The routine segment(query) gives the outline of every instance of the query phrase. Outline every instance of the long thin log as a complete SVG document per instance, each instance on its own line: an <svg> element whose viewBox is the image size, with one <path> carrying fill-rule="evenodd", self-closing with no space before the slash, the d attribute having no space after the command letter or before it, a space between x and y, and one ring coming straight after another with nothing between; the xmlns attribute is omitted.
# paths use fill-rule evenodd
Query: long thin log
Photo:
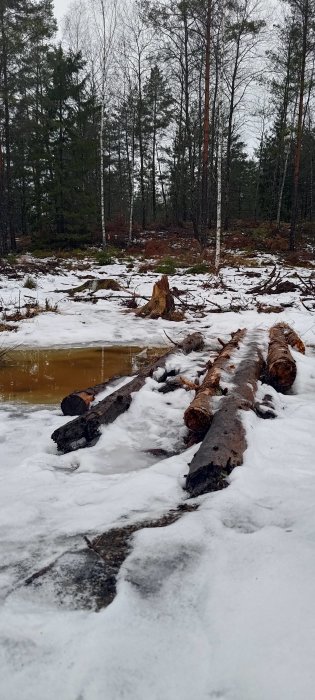
<svg viewBox="0 0 315 700"><path fill-rule="evenodd" d="M109 395L86 414L79 417L54 431L52 435L53 441L57 443L58 449L63 452L69 452L79 448L84 447L96 441L100 435L100 425L112 423L115 419L129 408L132 400L132 394L140 390L144 385L147 378L152 376L157 369L164 367L167 359L175 350L172 348L148 367L141 370L137 376L129 382ZM201 350L204 344L202 336L199 332L186 336L178 348L186 354L194 350Z"/></svg>
<svg viewBox="0 0 315 700"><path fill-rule="evenodd" d="M186 488L193 497L211 491L217 490L227 486L227 477L235 467L242 464L244 452L247 446L245 431L239 411L254 409L257 384L263 365L263 359L257 336L257 332L253 332L250 341L247 345L246 353L234 375L234 387L233 392L223 398L221 407L215 414L211 425L199 449L191 462L186 482Z"/></svg>
<svg viewBox="0 0 315 700"><path fill-rule="evenodd" d="M295 380L297 371L295 361L289 349L284 328L279 324L271 328L269 332L269 344L267 361L266 378L267 382L277 390L282 393L286 393L292 386Z"/></svg>
<svg viewBox="0 0 315 700"><path fill-rule="evenodd" d="M239 329L236 333L232 334L232 338L228 343L224 344L222 349L210 368L209 369L201 385L198 389L195 397L185 412L184 419L186 426L191 430L195 432L203 432L209 428L213 417L213 404L212 400L214 396L221 395L220 383L222 371L227 370L233 354L238 348L240 343L246 335L246 329ZM223 341L219 341L221 345Z"/></svg>

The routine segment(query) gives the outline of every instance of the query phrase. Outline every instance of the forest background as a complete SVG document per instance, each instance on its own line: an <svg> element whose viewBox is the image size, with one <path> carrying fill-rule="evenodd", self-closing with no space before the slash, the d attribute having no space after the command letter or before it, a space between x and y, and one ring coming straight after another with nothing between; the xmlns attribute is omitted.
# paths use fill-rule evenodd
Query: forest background
<svg viewBox="0 0 315 700"><path fill-rule="evenodd" d="M131 243L139 230L189 231L204 247L211 245L215 231L247 230L254 246L265 238L270 246L294 249L304 236L314 235L314 162L315 0L280 0L274 5L258 0L74 0L58 28L52 0L0 0L0 254L5 254L24 244L33 249L75 247L88 244Z"/></svg>

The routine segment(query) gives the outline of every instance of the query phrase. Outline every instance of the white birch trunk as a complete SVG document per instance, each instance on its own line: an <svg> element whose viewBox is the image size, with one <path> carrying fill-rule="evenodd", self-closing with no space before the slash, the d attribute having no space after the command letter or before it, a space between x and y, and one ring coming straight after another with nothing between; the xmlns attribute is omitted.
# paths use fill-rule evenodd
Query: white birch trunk
<svg viewBox="0 0 315 700"><path fill-rule="evenodd" d="M130 246L133 239L133 222L134 200L134 187L135 179L134 175L135 163L135 113L133 113L132 130L132 142L131 147L132 145L131 164L131 185L130 208L129 229L129 233L128 240Z"/></svg>
<svg viewBox="0 0 315 700"><path fill-rule="evenodd" d="M131 245L133 238L133 221L134 199L134 157L132 157L132 162L131 169L132 167L131 176L131 190L130 209L129 230L129 234L128 239L129 245Z"/></svg>
<svg viewBox="0 0 315 700"><path fill-rule="evenodd" d="M287 172L289 160L289 157L293 140L294 127L295 119L297 104L297 100L296 100L292 119L291 128L291 132L289 141L288 141L285 153L285 161L284 168L279 197L277 215L277 219L276 223L278 228L280 227L281 219L281 213L283 197L284 188Z"/></svg>
<svg viewBox="0 0 315 700"><path fill-rule="evenodd" d="M215 257L215 270L218 271L220 265L221 245L222 221L222 162L223 140L223 80L224 76L223 71L224 41L225 15L224 17L224 0L222 0L221 21L219 43L219 76L218 99L218 142L217 165L217 215L216 234Z"/></svg>
<svg viewBox="0 0 315 700"><path fill-rule="evenodd" d="M101 203L101 215L102 237L102 248L105 249L107 242L106 238L105 215L105 204L104 181L104 123L105 104L104 93L102 96L101 114L100 137L100 181Z"/></svg>
<svg viewBox="0 0 315 700"><path fill-rule="evenodd" d="M104 177L104 136L106 91L109 62L113 46L116 27L117 13L117 0L113 0L109 3L105 3L105 0L98 0L101 14L101 30L99 33L101 45L100 59L101 77L101 119L99 140L100 144L100 193L102 240L102 246L105 250L107 243L106 229L105 222L105 200ZM96 30L98 28L96 22Z"/></svg>

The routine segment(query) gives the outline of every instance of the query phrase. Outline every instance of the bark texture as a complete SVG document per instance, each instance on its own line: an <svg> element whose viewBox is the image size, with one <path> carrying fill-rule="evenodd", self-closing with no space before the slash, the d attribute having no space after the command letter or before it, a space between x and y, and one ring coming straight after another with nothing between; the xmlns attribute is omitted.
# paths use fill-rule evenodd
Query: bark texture
<svg viewBox="0 0 315 700"><path fill-rule="evenodd" d="M258 341L257 332L253 332L244 357L234 375L234 388L232 393L222 399L221 407L215 414L211 425L199 449L191 462L186 482L186 488L192 497L208 492L227 487L227 477L235 467L242 464L244 452L247 446L245 431L241 418L240 411L254 409L257 384L264 363Z"/></svg>
<svg viewBox="0 0 315 700"><path fill-rule="evenodd" d="M288 324L284 323L280 323L275 326L282 330L286 341L288 345L302 354L305 354L305 346L302 340L294 330Z"/></svg>
<svg viewBox="0 0 315 700"><path fill-rule="evenodd" d="M223 370L228 370L233 352L238 348L246 333L246 329L241 329L232 335L231 340L224 346L208 371L201 385L198 389L195 397L185 412L184 417L185 423L188 428L195 432L199 432L204 431L209 428L213 417L213 409L212 400L214 396L221 395L222 391L220 387L221 374Z"/></svg>
<svg viewBox="0 0 315 700"><path fill-rule="evenodd" d="M297 371L295 361L290 351L286 337L285 329L279 324L271 328L269 334L269 344L267 362L266 378L268 383L281 393L286 393L292 386L295 380Z"/></svg>

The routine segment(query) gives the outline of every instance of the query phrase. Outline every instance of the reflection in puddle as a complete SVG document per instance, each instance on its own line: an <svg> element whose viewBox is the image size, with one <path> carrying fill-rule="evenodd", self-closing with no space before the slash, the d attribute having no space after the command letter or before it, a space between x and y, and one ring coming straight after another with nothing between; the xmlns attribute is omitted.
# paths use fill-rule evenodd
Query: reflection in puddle
<svg viewBox="0 0 315 700"><path fill-rule="evenodd" d="M73 391L85 388L106 381L116 375L128 376L142 364L150 361L150 359L165 352L165 348L143 350L143 348L128 346L107 347L55 349L29 349L12 351L7 357L5 363L0 366L0 399L8 401L21 401L36 404L52 404L59 403L62 398Z"/></svg>

